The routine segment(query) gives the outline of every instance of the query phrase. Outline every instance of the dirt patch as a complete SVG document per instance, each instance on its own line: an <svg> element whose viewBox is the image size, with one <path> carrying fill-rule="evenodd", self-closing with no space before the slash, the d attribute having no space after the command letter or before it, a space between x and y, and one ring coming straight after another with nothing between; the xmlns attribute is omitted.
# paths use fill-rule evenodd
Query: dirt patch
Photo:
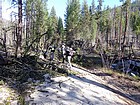
<svg viewBox="0 0 140 105"><path fill-rule="evenodd" d="M127 75L115 72L115 71L113 72L105 70L101 70L92 68L90 68L90 72L100 77L104 80L105 80L108 85L112 85L113 86L122 92L130 97L136 102L139 104L140 104L140 79L136 79L132 77L127 76Z"/></svg>

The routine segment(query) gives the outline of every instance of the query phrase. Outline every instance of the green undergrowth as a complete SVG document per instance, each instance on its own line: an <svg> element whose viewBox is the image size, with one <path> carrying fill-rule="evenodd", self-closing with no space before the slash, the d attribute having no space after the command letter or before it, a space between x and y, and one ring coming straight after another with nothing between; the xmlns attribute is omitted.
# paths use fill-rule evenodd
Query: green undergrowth
<svg viewBox="0 0 140 105"><path fill-rule="evenodd" d="M102 65L102 61L100 57L96 55L76 55L75 57L74 55L73 62L85 68L89 68L94 66L95 67L101 67Z"/></svg>
<svg viewBox="0 0 140 105"><path fill-rule="evenodd" d="M96 69L105 73L109 75L115 75L126 78L131 79L135 81L140 80L140 77L136 76L133 76L133 77L129 75L122 72L113 70L108 68L104 68L102 64L102 60L101 57L96 54L91 54L89 55L77 55L73 58L73 62L78 65L80 66L78 67L83 67L84 68L93 70Z"/></svg>
<svg viewBox="0 0 140 105"><path fill-rule="evenodd" d="M113 70L108 68L101 68L99 69L105 73L107 73L111 75L114 75L122 77L126 79L129 79L135 81L139 81L140 79L140 77L136 76L131 76L122 72Z"/></svg>

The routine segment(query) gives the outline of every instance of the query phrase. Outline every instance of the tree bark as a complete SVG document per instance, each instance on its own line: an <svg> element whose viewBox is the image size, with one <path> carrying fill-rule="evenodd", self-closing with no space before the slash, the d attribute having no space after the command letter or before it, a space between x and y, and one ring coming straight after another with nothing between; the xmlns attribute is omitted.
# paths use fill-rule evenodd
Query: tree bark
<svg viewBox="0 0 140 105"><path fill-rule="evenodd" d="M22 38L22 0L18 0L18 29L17 36L17 40L16 45L17 43L16 47L16 50L15 57L20 56L21 56L21 52L22 48L21 50Z"/></svg>
<svg viewBox="0 0 140 105"><path fill-rule="evenodd" d="M123 50L121 48L121 42L122 30L122 6L121 8L121 12L120 23L119 36L119 50Z"/></svg>
<svg viewBox="0 0 140 105"><path fill-rule="evenodd" d="M121 43L125 44L126 42L126 38L128 26L128 7L126 7L126 17L125 26L124 33L123 42Z"/></svg>

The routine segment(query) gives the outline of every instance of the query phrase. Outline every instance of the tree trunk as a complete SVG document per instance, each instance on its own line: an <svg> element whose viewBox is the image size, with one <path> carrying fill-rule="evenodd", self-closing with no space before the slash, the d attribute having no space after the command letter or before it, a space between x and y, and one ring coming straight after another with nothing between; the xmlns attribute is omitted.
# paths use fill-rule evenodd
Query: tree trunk
<svg viewBox="0 0 140 105"><path fill-rule="evenodd" d="M126 38L128 26L128 7L126 7L126 19L125 24L124 35L122 44L125 44L126 42Z"/></svg>
<svg viewBox="0 0 140 105"><path fill-rule="evenodd" d="M5 56L7 57L7 53L6 42L6 32L7 32L4 28L4 37L3 44L5 52Z"/></svg>
<svg viewBox="0 0 140 105"><path fill-rule="evenodd" d="M120 23L119 36L119 50L121 50L121 42L122 30L122 6L121 8L121 12Z"/></svg>
<svg viewBox="0 0 140 105"><path fill-rule="evenodd" d="M21 49L22 51L21 46L22 42L21 44L22 38L22 0L18 0L18 29L17 36L17 40L16 45L17 43L16 48L16 50L15 57L20 56L21 56Z"/></svg>

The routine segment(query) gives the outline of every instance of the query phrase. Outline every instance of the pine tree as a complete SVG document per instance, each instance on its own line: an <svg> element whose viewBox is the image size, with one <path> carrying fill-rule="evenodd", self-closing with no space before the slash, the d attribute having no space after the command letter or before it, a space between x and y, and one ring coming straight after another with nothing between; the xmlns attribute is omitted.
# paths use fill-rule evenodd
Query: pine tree
<svg viewBox="0 0 140 105"><path fill-rule="evenodd" d="M25 47L26 45L25 49L26 47L24 54L25 55L26 55L31 47L34 49L39 50L39 46L43 43L45 43L47 38L46 39L46 34L43 36L41 36L41 34L46 32L48 29L48 12L46 4L46 0L28 0L26 3L26 36L25 38L26 42ZM36 53L38 53L37 50Z"/></svg>
<svg viewBox="0 0 140 105"><path fill-rule="evenodd" d="M128 25L129 21L128 23L129 19L130 12L129 14L131 1L130 0L126 0L124 4L123 4L125 11L125 26L124 33L123 42L121 43L126 44L126 39L128 28L129 23Z"/></svg>
<svg viewBox="0 0 140 105"><path fill-rule="evenodd" d="M66 37L67 41L71 41L76 38L77 38L78 34L79 34L78 30L79 24L80 10L80 4L79 0L68 0L66 11L65 17L65 21L66 33Z"/></svg>
<svg viewBox="0 0 140 105"><path fill-rule="evenodd" d="M55 11L54 5L51 10L49 18L50 18L50 26L51 26L53 30L52 29L53 33L51 34L56 34L57 33L58 19L56 13L56 9Z"/></svg>
<svg viewBox="0 0 140 105"><path fill-rule="evenodd" d="M91 34L90 29L90 14L87 2L88 1L84 0L82 7L81 16L81 20L80 18L81 22L81 32L82 30L81 34L83 35L80 35L84 38L83 39L87 40L85 39L90 39Z"/></svg>
<svg viewBox="0 0 140 105"><path fill-rule="evenodd" d="M99 34L101 29L100 25L101 27L100 23L102 15L102 6L103 0L98 0L99 3L97 7L97 11L95 15L96 15L96 18L98 26L97 25L98 29L98 36Z"/></svg>
<svg viewBox="0 0 140 105"><path fill-rule="evenodd" d="M22 8L23 10L22 5L23 0L12 0L13 5L15 2L16 2L18 6L18 23L17 27L16 40L16 44L15 57L20 56L21 56L22 51L21 53L22 47Z"/></svg>
<svg viewBox="0 0 140 105"><path fill-rule="evenodd" d="M64 31L63 22L61 17L59 17L58 22L58 26L57 31L62 41L64 40Z"/></svg>
<svg viewBox="0 0 140 105"><path fill-rule="evenodd" d="M94 16L91 16L90 30L91 34L90 38L93 46L94 44L95 46L95 40L96 42L95 38L96 40L97 30L97 22Z"/></svg>
<svg viewBox="0 0 140 105"><path fill-rule="evenodd" d="M90 13L91 15L95 14L95 9L96 9L95 5L95 1L93 0L92 1L92 3L90 7Z"/></svg>
<svg viewBox="0 0 140 105"><path fill-rule="evenodd" d="M102 6L104 1L102 0L98 0L99 4L97 7L97 9L100 13L102 10Z"/></svg>
<svg viewBox="0 0 140 105"><path fill-rule="evenodd" d="M97 20L95 18L95 12L96 14L95 7L96 9L94 0L92 0L92 3L90 7L90 26L89 26L91 34L90 38L93 46L94 44L95 46L95 40L96 42L95 38L96 40L97 30Z"/></svg>
<svg viewBox="0 0 140 105"><path fill-rule="evenodd" d="M56 43L58 36L57 32L58 26L58 19L56 14L56 10L55 10L54 6L53 6L50 13L49 17L49 21L48 34L50 42L50 44L52 44Z"/></svg>

